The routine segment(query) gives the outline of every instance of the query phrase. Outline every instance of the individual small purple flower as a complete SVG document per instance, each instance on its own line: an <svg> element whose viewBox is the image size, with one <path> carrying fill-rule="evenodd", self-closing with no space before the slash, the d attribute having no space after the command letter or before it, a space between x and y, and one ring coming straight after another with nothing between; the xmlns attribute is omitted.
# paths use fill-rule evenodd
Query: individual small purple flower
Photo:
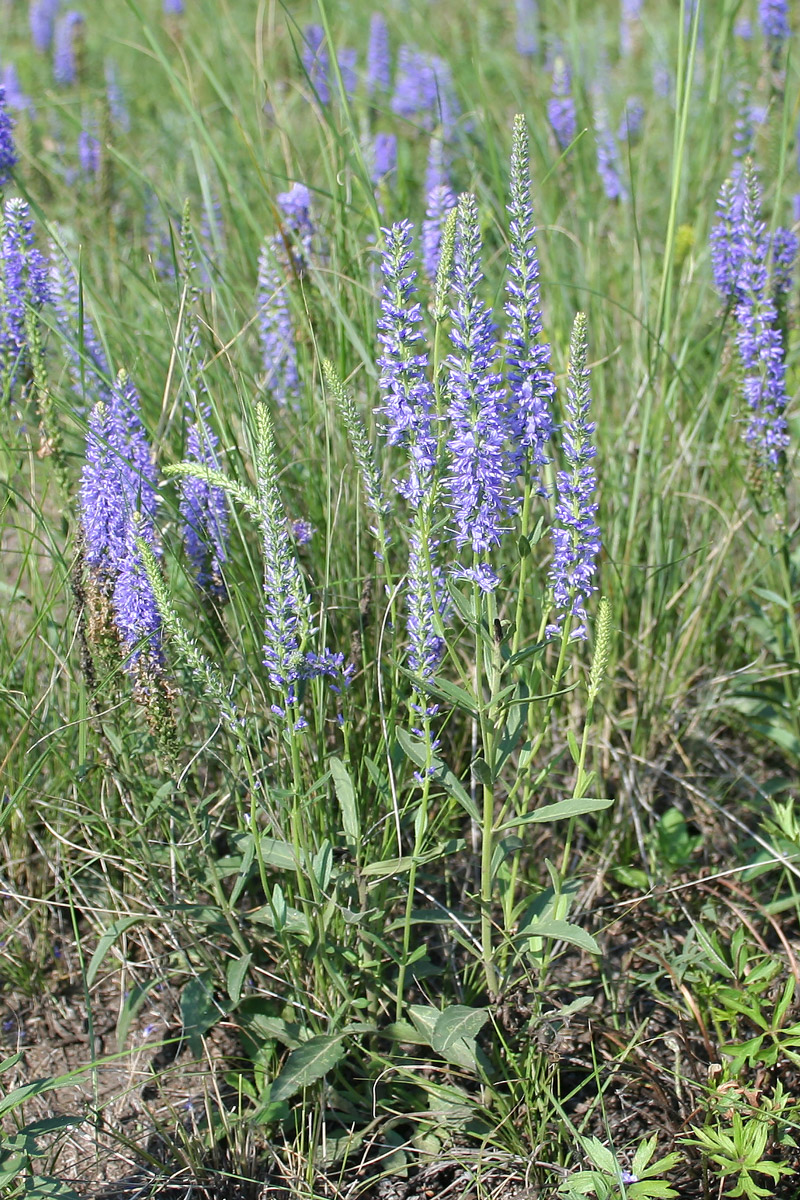
<svg viewBox="0 0 800 1200"><path fill-rule="evenodd" d="M510 249L505 309L509 322L505 363L510 394L509 409L512 432L513 455L519 473L524 473L531 465L536 469L548 463L547 447L554 430L551 406L555 390L554 376L550 364L550 345L541 341L542 323L540 304L539 271L531 197L528 139L524 118L517 116L514 123L511 169L509 212L510 216L509 235Z"/></svg>
<svg viewBox="0 0 800 1200"><path fill-rule="evenodd" d="M388 93L390 85L390 73L391 69L390 58L389 29L383 14L379 11L374 11L370 23L370 32L367 56L367 90L370 96L377 97Z"/></svg>
<svg viewBox="0 0 800 1200"><path fill-rule="evenodd" d="M92 119L78 134L78 157L83 174L89 178L99 173L101 161L101 145L96 133L96 123Z"/></svg>
<svg viewBox="0 0 800 1200"><path fill-rule="evenodd" d="M8 108L18 112L25 111L33 113L33 105L30 96L23 92L15 63L8 63L3 70L2 85L5 91L5 99Z"/></svg>
<svg viewBox="0 0 800 1200"><path fill-rule="evenodd" d="M449 463L446 481L457 549L470 544L474 558L487 552L502 539L505 518L516 510L516 498L511 494L510 481L516 471L506 448L512 429L504 397L502 378L496 369L499 352L490 310L479 297L482 274L480 261L481 245L476 198L467 194L459 200L452 285L453 301L451 336L454 352L447 358L447 415Z"/></svg>
<svg viewBox="0 0 800 1200"><path fill-rule="evenodd" d="M622 1170L620 1173L620 1181L625 1185L637 1183L639 1181L639 1177L634 1173L628 1170Z"/></svg>
<svg viewBox="0 0 800 1200"><path fill-rule="evenodd" d="M634 47L636 30L641 20L641 14L644 0L621 0L620 39L620 51L623 56L631 55Z"/></svg>
<svg viewBox="0 0 800 1200"><path fill-rule="evenodd" d="M0 189L6 187L11 180L13 169L18 160L13 135L13 129L14 123L8 111L5 87L0 84Z"/></svg>
<svg viewBox="0 0 800 1200"><path fill-rule="evenodd" d="M116 125L125 132L130 131L130 114L120 85L116 67L113 61L109 59L105 65L105 71L106 93L110 115Z"/></svg>
<svg viewBox="0 0 800 1200"><path fill-rule="evenodd" d="M606 197L610 200L627 200L627 193L621 177L619 150L615 136L608 126L607 114L603 104L599 101L595 107L595 134L598 171Z"/></svg>
<svg viewBox="0 0 800 1200"><path fill-rule="evenodd" d="M430 281L435 280L439 265L441 250L441 244L445 221L450 211L456 207L458 200L448 185L442 185L434 188L428 197L425 218L422 224L422 258L423 268Z"/></svg>
<svg viewBox="0 0 800 1200"><path fill-rule="evenodd" d="M571 617L570 639L587 638L585 602L596 588L593 582L596 559L600 551L600 532L595 519L598 506L594 498L596 479L591 463L596 453L592 442L595 426L588 418L591 400L587 362L586 316L578 312L572 330L565 416L562 428L562 445L566 469L557 472L555 523L552 533L554 552L549 574L557 620L546 629L549 636L556 636L562 632L564 613Z"/></svg>
<svg viewBox="0 0 800 1200"><path fill-rule="evenodd" d="M397 161L397 135L389 132L379 132L375 135L373 146L371 180L376 185L385 179L396 169Z"/></svg>
<svg viewBox="0 0 800 1200"><path fill-rule="evenodd" d="M518 53L523 56L528 57L537 55L539 50L539 17L537 0L515 0L516 16L516 48Z"/></svg>
<svg viewBox="0 0 800 1200"><path fill-rule="evenodd" d="M748 17L743 17L736 20L734 27L734 32L735 36L743 40L748 41L752 39L753 35L753 29L752 22Z"/></svg>
<svg viewBox="0 0 800 1200"><path fill-rule="evenodd" d="M635 96L630 96L627 101L619 126L617 134L618 140L623 143L627 142L633 146L640 138L645 115L645 107L639 98Z"/></svg>
<svg viewBox="0 0 800 1200"><path fill-rule="evenodd" d="M172 16L179 16L183 15L185 11L184 0L163 0L162 8L165 15Z"/></svg>
<svg viewBox="0 0 800 1200"><path fill-rule="evenodd" d="M47 53L52 46L55 19L59 9L59 0L32 0L29 9L29 23L32 41L35 49L40 53Z"/></svg>
<svg viewBox="0 0 800 1200"><path fill-rule="evenodd" d="M779 48L790 35L788 0L759 0L758 12L761 29L764 36L773 48Z"/></svg>
<svg viewBox="0 0 800 1200"><path fill-rule="evenodd" d="M53 73L56 84L63 86L68 86L74 83L76 78L76 59L74 39L77 31L84 25L84 17L79 11L71 10L64 15L56 24L53 46Z"/></svg>
<svg viewBox="0 0 800 1200"><path fill-rule="evenodd" d="M423 341L421 305L414 300L416 272L412 268L412 226L407 220L384 230L385 246L381 266L384 280L378 329L378 339L382 352L379 358L381 405L379 409L385 420L384 434L391 445L403 444L409 449L409 478L395 482L398 489L415 508L421 503L436 463L437 442L433 430L434 392L427 376L427 354L421 345Z"/></svg>
<svg viewBox="0 0 800 1200"><path fill-rule="evenodd" d="M292 522L291 528L293 536L298 545L307 545L311 542L315 529L307 520L297 519Z"/></svg>
<svg viewBox="0 0 800 1200"><path fill-rule="evenodd" d="M183 520L184 543L198 588L219 600L227 599L227 594L222 569L228 557L228 505L223 488L198 478L189 476L182 480L182 497L180 505L180 514ZM218 439L209 425L210 410L207 406L195 415L187 414L187 432L186 455L188 460L219 471L217 452Z"/></svg>
<svg viewBox="0 0 800 1200"><path fill-rule="evenodd" d="M558 54L554 60L552 78L552 95L547 105L548 120L561 150L566 150L575 139L577 132L577 125L575 103L571 93L571 75L569 67L564 57Z"/></svg>
<svg viewBox="0 0 800 1200"><path fill-rule="evenodd" d="M758 464L778 468L789 441L785 411L787 400L784 350L774 301L769 291L766 262L768 246L765 226L760 215L760 189L754 169L749 163L745 165L741 230L742 254L735 314L737 325L736 339L743 372L742 391L751 415L744 436Z"/></svg>
<svg viewBox="0 0 800 1200"><path fill-rule="evenodd" d="M320 104L327 105L330 100L330 92L328 78L330 65L328 51L325 45L325 36L323 26L316 24L312 24L307 26L304 32L304 45L302 55L302 62L310 83Z"/></svg>

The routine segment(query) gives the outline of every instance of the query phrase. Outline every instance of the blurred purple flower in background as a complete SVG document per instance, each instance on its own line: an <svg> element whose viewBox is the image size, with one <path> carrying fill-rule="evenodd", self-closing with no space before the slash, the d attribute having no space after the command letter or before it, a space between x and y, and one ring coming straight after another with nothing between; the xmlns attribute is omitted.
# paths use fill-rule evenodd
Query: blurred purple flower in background
<svg viewBox="0 0 800 1200"><path fill-rule="evenodd" d="M623 57L631 54L634 48L637 30L640 24L643 0L621 0L621 11L619 35L620 39L620 52Z"/></svg>
<svg viewBox="0 0 800 1200"><path fill-rule="evenodd" d="M42 53L46 53L50 50L53 39L55 21L59 7L59 0L32 0L29 9L29 25L33 44L36 50Z"/></svg>
<svg viewBox="0 0 800 1200"><path fill-rule="evenodd" d="M548 120L561 150L566 150L575 138L577 133L577 126L575 104L571 92L571 72L568 64L562 55L558 54L554 60L552 72L552 95L547 105Z"/></svg>
<svg viewBox="0 0 800 1200"><path fill-rule="evenodd" d="M302 62L311 84L320 103L324 105L328 104L330 100L330 94L328 78L330 65L328 51L325 45L325 36L323 26L316 24L309 24L304 31L304 45L302 53Z"/></svg>
<svg viewBox="0 0 800 1200"><path fill-rule="evenodd" d="M371 177L373 184L378 184L397 168L397 137L395 133L377 132L372 145L372 160Z"/></svg>
<svg viewBox="0 0 800 1200"><path fill-rule="evenodd" d="M78 138L78 157L83 174L90 177L97 174L100 170L101 154L101 145L97 135L96 121L89 119L79 133Z"/></svg>
<svg viewBox="0 0 800 1200"><path fill-rule="evenodd" d="M422 224L422 262L425 273L431 281L435 280L440 260L442 235L444 231L444 224L448 214L457 204L457 198L448 185L444 184L435 187L428 195L425 219Z"/></svg>
<svg viewBox="0 0 800 1200"><path fill-rule="evenodd" d="M53 74L55 82L62 86L68 86L74 83L76 78L76 68L75 37L76 33L84 25L84 17L80 12L73 10L65 14L56 24L53 45Z"/></svg>
<svg viewBox="0 0 800 1200"><path fill-rule="evenodd" d="M228 506L224 490L219 486L192 476L182 479L180 511L183 522L183 536L187 554L198 586L217 599L224 600L227 594L221 570L228 557ZM219 462L217 454L218 440L209 423L210 409L206 404L202 412L187 412L186 459L219 471Z"/></svg>
<svg viewBox="0 0 800 1200"><path fill-rule="evenodd" d="M14 122L8 111L5 87L0 84L0 189L6 187L10 181L14 167L18 161L13 134Z"/></svg>
<svg viewBox="0 0 800 1200"><path fill-rule="evenodd" d="M110 114L115 124L126 133L130 130L130 116L120 84L115 63L109 58L105 64L104 72L106 85L106 95Z"/></svg>
<svg viewBox="0 0 800 1200"><path fill-rule="evenodd" d="M777 50L790 35L789 14L788 0L759 0L758 12L761 29L765 39Z"/></svg>
<svg viewBox="0 0 800 1200"><path fill-rule="evenodd" d="M538 54L539 48L539 17L537 0L515 0L516 14L516 47L519 54L523 56L534 56Z"/></svg>
<svg viewBox="0 0 800 1200"><path fill-rule="evenodd" d="M16 65L12 63L8 63L3 70L3 80L2 85L5 90L6 103L9 108L18 111L28 111L33 114L33 106L30 96L23 92L20 83Z"/></svg>
<svg viewBox="0 0 800 1200"><path fill-rule="evenodd" d="M367 71L366 80L368 94L374 97L384 95L389 91L391 79L391 71L389 31L386 21L381 12L377 11L372 14L370 25L370 33L367 54Z"/></svg>

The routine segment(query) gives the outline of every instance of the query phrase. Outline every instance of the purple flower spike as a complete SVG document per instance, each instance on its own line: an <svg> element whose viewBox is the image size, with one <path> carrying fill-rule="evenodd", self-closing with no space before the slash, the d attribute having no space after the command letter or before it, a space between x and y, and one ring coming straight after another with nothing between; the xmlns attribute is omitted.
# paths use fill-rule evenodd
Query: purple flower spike
<svg viewBox="0 0 800 1200"><path fill-rule="evenodd" d="M441 614L441 601L445 588L443 573L436 563L438 542L428 536L426 531L421 531L417 522L410 538L408 570L408 610L406 622L409 642L408 660L410 669L425 678L431 678L443 657L445 642L437 631L436 608ZM431 595L431 576L435 590L439 595ZM427 555L424 548L427 544Z"/></svg>
<svg viewBox="0 0 800 1200"><path fill-rule="evenodd" d="M403 221L384 231L386 242L381 264L384 280L378 329L378 339L382 352L377 362L381 372L379 384L382 403L379 409L385 420L384 433L391 445L405 444L408 448L410 461L408 478L394 483L414 507L419 506L427 490L436 462L437 441L433 431L434 392L427 376L428 358L423 343L421 305L414 301L416 273L411 266L413 256L411 246L413 229L410 222Z"/></svg>
<svg viewBox="0 0 800 1200"><path fill-rule="evenodd" d="M506 517L514 513L517 504L510 491L511 476L516 473L506 448L512 430L505 401L502 380L496 368L499 352L490 310L478 297L482 276L480 260L481 248L476 197L467 194L459 201L452 289L455 300L452 316L451 340L455 351L447 359L448 428L452 431L448 443L450 461L446 480L457 548L470 544L474 556L484 554L500 541Z"/></svg>
<svg viewBox="0 0 800 1200"><path fill-rule="evenodd" d="M571 93L571 75L569 67L563 56L557 55L554 62L552 80L552 96L547 105L548 120L561 150L566 150L575 139L577 132L577 125L575 103Z"/></svg>
<svg viewBox="0 0 800 1200"><path fill-rule="evenodd" d="M9 62L3 70L3 81L2 85L5 90L6 103L9 109L17 111L29 111L32 115L34 111L32 100L29 95L23 92L15 64Z"/></svg>
<svg viewBox="0 0 800 1200"><path fill-rule="evenodd" d="M597 103L595 111L595 131L598 171L606 197L610 200L627 200L627 193L621 176L619 150L614 133L609 129L607 114L602 103Z"/></svg>
<svg viewBox="0 0 800 1200"><path fill-rule="evenodd" d="M33 45L38 52L43 54L49 51L52 44L55 20L59 6L59 0L32 0L29 10L29 23Z"/></svg>
<svg viewBox="0 0 800 1200"><path fill-rule="evenodd" d="M373 183L377 185L396 169L397 161L397 137L395 133L379 132L374 137L372 158L373 158L371 178Z"/></svg>
<svg viewBox="0 0 800 1200"><path fill-rule="evenodd" d="M155 550L155 534L152 524L144 514L135 511L126 524L124 550L114 585L112 599L115 621L125 646L132 651L126 665L130 667L145 653L161 666L163 661L161 649L161 620L152 587L136 543L137 538L143 539Z"/></svg>
<svg viewBox="0 0 800 1200"><path fill-rule="evenodd" d="M542 330L540 303L539 272L531 198L531 187L527 131L523 117L516 116L514 126L510 181L509 228L510 254L506 287L507 298L505 309L509 319L506 356L506 368L509 388L513 443L518 471L523 472L531 465L537 469L548 462L547 445L554 431L551 405L555 390L554 376L550 364L550 345L540 341Z"/></svg>
<svg viewBox="0 0 800 1200"><path fill-rule="evenodd" d="M630 96L626 102L625 110L621 118L617 134L618 140L622 143L628 142L633 146L640 138L645 115L645 109L643 103L635 96Z"/></svg>
<svg viewBox="0 0 800 1200"><path fill-rule="evenodd" d="M90 414L86 445L86 462L83 470L80 495L82 522L86 538L86 560L101 579L115 580L129 551L129 527L133 514L138 510L146 524L152 525L157 506L155 487L156 473L138 410L138 394L125 372L120 372L107 402L99 401Z"/></svg>
<svg viewBox="0 0 800 1200"><path fill-rule="evenodd" d="M357 81L356 67L357 63L357 51L353 48L342 48L337 55L337 60L343 88L347 101L351 100L356 91Z"/></svg>
<svg viewBox="0 0 800 1200"><path fill-rule="evenodd" d="M113 576L125 550L125 535L127 522L124 450L124 440L117 412L109 405L101 401L94 406L89 417L86 444L86 460L82 474L80 497L82 521L86 542L86 558L89 565L97 569L101 576Z"/></svg>
<svg viewBox="0 0 800 1200"><path fill-rule="evenodd" d="M441 125L445 140L452 135L460 110L455 95L450 68L446 62L438 56L425 54L404 43L399 49L396 84L391 103L392 111L401 117L418 123L421 127L430 131Z"/></svg>
<svg viewBox="0 0 800 1200"><path fill-rule="evenodd" d="M285 406L298 397L300 389L294 334L284 280L279 266L284 245L278 236L266 242L260 254L258 272L258 321L266 389L280 406Z"/></svg>
<svg viewBox="0 0 800 1200"><path fill-rule="evenodd" d="M90 121L87 126L80 131L78 138L78 157L83 174L89 178L99 173L101 161L101 145L96 133L96 125L94 121Z"/></svg>
<svg viewBox="0 0 800 1200"><path fill-rule="evenodd" d="M324 29L320 25L311 24L304 30L304 39L305 43L302 54L302 62L312 87L320 104L327 105L330 100L330 92L328 78L330 65L328 51L325 45Z"/></svg>
<svg viewBox="0 0 800 1200"><path fill-rule="evenodd" d="M516 10L516 45L517 51L521 56L531 57L537 55L539 50L539 17L537 0L515 0Z"/></svg>
<svg viewBox="0 0 800 1200"><path fill-rule="evenodd" d="M457 204L457 200L450 187L445 184L434 188L428 196L426 215L422 225L422 258L425 274L431 281L435 280L439 264L441 249L441 242L447 215Z"/></svg>
<svg viewBox="0 0 800 1200"><path fill-rule="evenodd" d="M789 441L785 410L787 403L784 350L774 302L769 292L766 263L768 243L764 224L760 215L760 188L752 164L745 165L741 233L741 263L738 299L735 312L738 328L736 338L743 371L743 396L750 410L750 419L744 436L759 465L778 468Z"/></svg>
<svg viewBox="0 0 800 1200"><path fill-rule="evenodd" d="M369 94L374 97L382 96L388 93L390 85L390 50L388 25L381 12L377 11L372 14L370 25L370 34L367 55L367 89Z"/></svg>
<svg viewBox="0 0 800 1200"><path fill-rule="evenodd" d="M717 218L710 232L712 270L716 287L725 300L732 299L737 289L742 256L741 231L742 199L740 182L728 179L723 183L717 202Z"/></svg>
<svg viewBox="0 0 800 1200"><path fill-rule="evenodd" d="M16 381L23 372L28 353L28 338L26 314L30 307L39 310L50 300L46 261L33 244L33 226L27 202L15 198L6 202L0 224L2 235L0 243L0 395L10 399Z"/></svg>
<svg viewBox="0 0 800 1200"><path fill-rule="evenodd" d="M122 130L126 132L130 131L130 116L119 81L115 64L112 60L108 60L105 65L106 92L110 114L116 125Z"/></svg>
<svg viewBox="0 0 800 1200"><path fill-rule="evenodd" d="M6 187L10 181L14 167L18 161L13 136L13 120L9 114L6 102L6 91L4 86L0 86L0 189Z"/></svg>
<svg viewBox="0 0 800 1200"><path fill-rule="evenodd" d="M772 271L772 283L775 293L779 295L790 292L792 285L792 277L798 253L799 241L797 235L790 230L779 226L775 231L772 243L771 263Z"/></svg>
<svg viewBox="0 0 800 1200"><path fill-rule="evenodd" d="M620 32L620 53L624 56L630 55L634 48L637 28L640 22L643 4L643 0L622 0L621 7Z"/></svg>
<svg viewBox="0 0 800 1200"><path fill-rule="evenodd" d="M562 632L563 614L568 613L573 620L570 638L587 638L585 601L596 588L593 582L595 563L601 547L600 532L595 519L598 506L594 499L596 481L591 462L596 453L592 441L595 425L587 419L591 401L587 360L586 317L580 312L575 318L570 345L570 358L562 442L566 470L558 471L556 481L557 504L555 511L556 525L552 532L554 551L549 577L553 592L554 607L560 612L557 621L547 629L548 636L556 636Z"/></svg>
<svg viewBox="0 0 800 1200"><path fill-rule="evenodd" d="M222 568L228 557L228 508L224 489L199 478L187 477L182 482L182 496L180 511L184 524L184 544L198 586L217 599L223 600L228 596L222 574ZM186 454L189 460L219 471L217 452L218 440L208 423L210 413L207 405L204 412L197 414L196 420L189 419Z"/></svg>
<svg viewBox="0 0 800 1200"><path fill-rule="evenodd" d="M789 14L788 0L759 0L759 20L764 37L773 47L779 49L790 35Z"/></svg>
<svg viewBox="0 0 800 1200"><path fill-rule="evenodd" d="M53 48L53 73L56 84L63 86L68 86L74 83L76 78L76 58L74 42L75 33L84 23L84 17L80 12L73 10L64 15L56 24Z"/></svg>

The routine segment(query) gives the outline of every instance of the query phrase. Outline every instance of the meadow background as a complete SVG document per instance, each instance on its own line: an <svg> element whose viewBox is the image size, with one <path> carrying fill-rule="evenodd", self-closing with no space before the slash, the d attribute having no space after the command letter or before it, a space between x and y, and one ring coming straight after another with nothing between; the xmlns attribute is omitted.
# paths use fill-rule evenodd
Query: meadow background
<svg viewBox="0 0 800 1200"><path fill-rule="evenodd" d="M4 204L0 282L2 541L0 664L0 1190L3 1196L304 1197L790 1197L797 1194L800 1038L798 943L800 688L795 223L799 218L797 14L776 0L484 4L282 4L205 0L63 6L3 0L0 166Z"/></svg>

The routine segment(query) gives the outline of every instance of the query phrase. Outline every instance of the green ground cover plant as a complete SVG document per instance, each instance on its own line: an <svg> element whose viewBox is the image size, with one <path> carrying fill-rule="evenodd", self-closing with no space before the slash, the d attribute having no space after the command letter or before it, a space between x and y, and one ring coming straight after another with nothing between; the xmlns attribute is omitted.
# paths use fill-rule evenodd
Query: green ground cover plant
<svg viewBox="0 0 800 1200"><path fill-rule="evenodd" d="M800 1113L799 913L800 571L797 477L797 222L800 218L796 17L781 0L479 4L303 5L206 0L83 5L80 13L35 0L8 5L0 68L0 341L3 619L0 625L0 1190L3 1196L256 1198L639 1197L796 1196Z"/></svg>

